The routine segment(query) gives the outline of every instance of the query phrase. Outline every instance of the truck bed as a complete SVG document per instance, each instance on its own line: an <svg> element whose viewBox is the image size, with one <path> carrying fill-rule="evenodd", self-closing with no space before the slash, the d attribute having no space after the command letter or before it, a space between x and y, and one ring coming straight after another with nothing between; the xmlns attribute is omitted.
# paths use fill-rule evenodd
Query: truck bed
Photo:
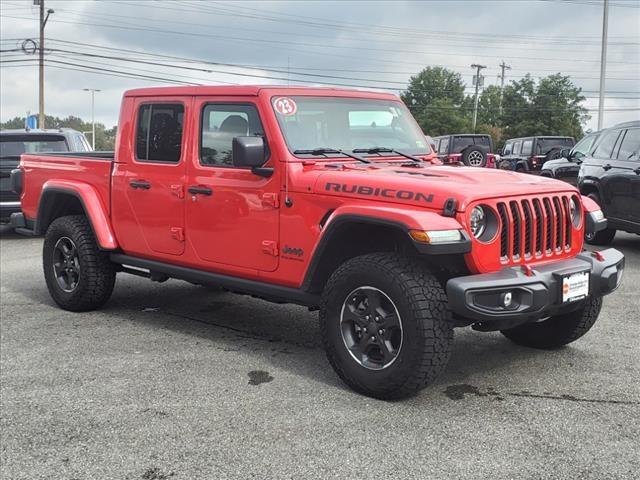
<svg viewBox="0 0 640 480"><path fill-rule="evenodd" d="M97 193L107 213L110 214L110 187L111 171L113 166L114 152L66 152L62 153L38 154L21 154L21 168L25 171L23 193L21 198L22 210L28 219L36 219L39 197L45 183L55 183L62 185L66 182L80 181L91 186Z"/></svg>

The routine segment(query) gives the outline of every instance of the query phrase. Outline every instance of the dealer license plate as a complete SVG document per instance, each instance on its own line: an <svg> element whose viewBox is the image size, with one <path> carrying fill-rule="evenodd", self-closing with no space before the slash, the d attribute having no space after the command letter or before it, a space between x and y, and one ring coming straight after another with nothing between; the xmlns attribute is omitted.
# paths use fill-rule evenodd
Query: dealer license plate
<svg viewBox="0 0 640 480"><path fill-rule="evenodd" d="M562 295L563 303L574 302L586 298L589 293L589 280L590 276L589 272L580 272L563 277L562 290Z"/></svg>

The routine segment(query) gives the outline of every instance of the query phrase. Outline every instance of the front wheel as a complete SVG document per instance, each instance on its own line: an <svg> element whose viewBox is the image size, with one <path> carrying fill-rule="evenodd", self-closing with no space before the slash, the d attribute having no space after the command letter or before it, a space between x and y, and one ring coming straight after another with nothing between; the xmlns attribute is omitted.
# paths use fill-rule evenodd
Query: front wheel
<svg viewBox="0 0 640 480"><path fill-rule="evenodd" d="M323 342L329 362L342 380L356 391L375 398L388 399L402 398L413 394L431 382L443 371L449 360L453 338L453 330L449 318L446 294L437 279L416 261L396 254L376 253L353 258L342 265L333 273L324 290L320 316L320 326Z"/></svg>
<svg viewBox="0 0 640 480"><path fill-rule="evenodd" d="M51 297L63 309L76 312L92 310L100 307L110 298L115 284L116 270L115 265L108 259L108 253L100 250L88 220L82 214L57 218L50 224L45 237L43 251L43 266L46 283Z"/></svg>
<svg viewBox="0 0 640 480"><path fill-rule="evenodd" d="M541 322L523 325L510 329L500 331L503 335L515 343L524 346L541 349L555 349L568 344L580 338L590 330L598 318L602 304L602 297L591 296L587 298L582 308L572 312L551 317Z"/></svg>

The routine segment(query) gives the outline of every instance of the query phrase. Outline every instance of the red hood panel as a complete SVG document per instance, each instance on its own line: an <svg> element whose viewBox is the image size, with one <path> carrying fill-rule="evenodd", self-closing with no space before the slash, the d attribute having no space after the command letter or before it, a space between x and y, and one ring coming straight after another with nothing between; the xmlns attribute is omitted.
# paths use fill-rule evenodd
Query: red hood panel
<svg viewBox="0 0 640 480"><path fill-rule="evenodd" d="M317 194L344 196L404 204L418 205L429 208L441 209L448 198L455 198L458 202L458 211L464 211L468 204L481 199L502 198L512 196L563 192L578 192L575 188L564 182L539 176L508 171L467 167L437 166L421 168L386 165L341 166L334 169L319 166L323 171L316 180L314 190Z"/></svg>

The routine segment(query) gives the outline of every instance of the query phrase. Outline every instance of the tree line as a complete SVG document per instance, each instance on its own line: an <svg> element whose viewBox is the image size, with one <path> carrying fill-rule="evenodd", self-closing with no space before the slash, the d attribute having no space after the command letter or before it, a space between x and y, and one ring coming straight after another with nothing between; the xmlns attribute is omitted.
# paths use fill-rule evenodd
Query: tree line
<svg viewBox="0 0 640 480"><path fill-rule="evenodd" d="M506 139L525 136L544 135L572 136L577 139L584 135L582 126L589 118L587 109L581 106L585 99L580 89L573 84L569 77L557 73L535 81L530 74L519 80L512 81L503 88L501 100L501 87L493 85L486 87L479 96L478 114L476 132L490 134L497 148L501 148ZM460 74L441 67L428 67L410 78L408 89L400 95L426 134L431 136L471 132L475 96L465 94L466 86Z"/></svg>

